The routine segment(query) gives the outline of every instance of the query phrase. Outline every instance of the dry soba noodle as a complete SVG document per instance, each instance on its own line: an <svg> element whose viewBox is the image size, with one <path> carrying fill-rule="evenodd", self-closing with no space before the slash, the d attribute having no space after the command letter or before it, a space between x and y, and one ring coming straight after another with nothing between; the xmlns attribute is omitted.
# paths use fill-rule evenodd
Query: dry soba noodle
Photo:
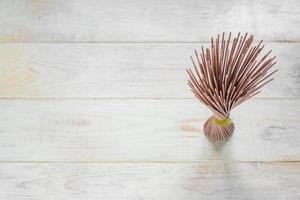
<svg viewBox="0 0 300 200"><path fill-rule="evenodd" d="M191 57L192 62L195 70L187 69L189 77L188 84L195 96L213 112L213 116L208 119L204 125L204 132L207 137L215 141L226 140L230 138L234 130L234 125L230 117L230 111L237 106L260 92L260 89L266 84L273 80L272 76L277 70L270 72L275 63L275 57L270 57L271 50L262 56L259 56L264 47L261 40L257 45L252 45L253 39L253 35L248 36L248 34L242 35L240 33L231 41L231 32L227 39L224 32L220 38L219 34L215 40L211 37L211 45L210 49L201 48L200 54L195 50L195 58Z"/></svg>

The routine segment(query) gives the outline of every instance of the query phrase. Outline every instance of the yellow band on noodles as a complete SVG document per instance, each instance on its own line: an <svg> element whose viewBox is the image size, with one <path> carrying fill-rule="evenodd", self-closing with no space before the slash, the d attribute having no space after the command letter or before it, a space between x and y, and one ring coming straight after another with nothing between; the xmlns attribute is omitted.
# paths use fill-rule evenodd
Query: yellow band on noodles
<svg viewBox="0 0 300 200"><path fill-rule="evenodd" d="M226 126L232 123L232 120L229 118L222 120L220 120L216 118L214 118L214 123L221 126Z"/></svg>

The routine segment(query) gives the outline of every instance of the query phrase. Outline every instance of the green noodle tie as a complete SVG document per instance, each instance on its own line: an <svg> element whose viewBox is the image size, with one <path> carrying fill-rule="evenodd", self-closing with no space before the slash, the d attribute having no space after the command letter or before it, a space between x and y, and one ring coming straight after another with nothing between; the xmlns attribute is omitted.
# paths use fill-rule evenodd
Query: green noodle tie
<svg viewBox="0 0 300 200"><path fill-rule="evenodd" d="M216 118L214 118L214 123L221 126L226 126L232 123L232 120L229 118L222 120L220 120Z"/></svg>

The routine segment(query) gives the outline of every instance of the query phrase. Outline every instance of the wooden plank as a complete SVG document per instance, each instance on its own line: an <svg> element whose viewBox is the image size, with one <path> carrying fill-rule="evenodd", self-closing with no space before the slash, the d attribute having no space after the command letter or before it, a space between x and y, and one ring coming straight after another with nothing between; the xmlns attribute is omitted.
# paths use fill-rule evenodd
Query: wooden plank
<svg viewBox="0 0 300 200"><path fill-rule="evenodd" d="M204 122L212 114L206 108L195 100L0 100L0 107L1 112L0 119L0 161L99 161L103 162L130 161L147 162L151 161L190 162L205 160L261 161L300 161L300 155L300 100L251 100L235 110L232 114L236 129L233 137L223 146L210 143L204 135L202 129Z"/></svg>
<svg viewBox="0 0 300 200"><path fill-rule="evenodd" d="M195 48L200 49L201 45L209 45L201 43L202 44L0 44L0 98L194 98L187 84L187 75L184 68L192 66L189 56L192 55ZM278 58L278 63L277 67L280 72L275 75L276 80L264 88L258 98L300 98L300 59L299 54L300 48L300 44L286 43L268 43L266 49L273 49L274 53Z"/></svg>
<svg viewBox="0 0 300 200"><path fill-rule="evenodd" d="M195 0L169 0L161 1L157 0L151 1L127 0L129 1L115 0L110 1L100 0L89 0L67 1L60 0L50 1L35 1L27 0L23 1L11 0L2 0L0 3L0 42L91 42L98 41L102 42L113 41L140 41L144 42L153 41L207 41L211 35L216 34L223 31L244 32L248 31L254 33L258 39L263 39L271 41L300 41L300 2L297 0L284 0L280 1L264 0L255 1L248 0L244 1L232 0L223 1Z"/></svg>
<svg viewBox="0 0 300 200"><path fill-rule="evenodd" d="M151 199L194 200L202 199L209 200L214 200L218 199L227 200L238 200L242 199L247 200L280 200L284 199L295 200L300 198L300 163L213 163L179 164L121 164L117 163L111 164L106 163L98 164L75 163L69 164L64 163L58 164L24 164L1 163L0 166L0 198L7 200L34 200L39 199L50 200L54 199L59 200L77 200L104 199L109 200L130 199L153 200Z"/></svg>

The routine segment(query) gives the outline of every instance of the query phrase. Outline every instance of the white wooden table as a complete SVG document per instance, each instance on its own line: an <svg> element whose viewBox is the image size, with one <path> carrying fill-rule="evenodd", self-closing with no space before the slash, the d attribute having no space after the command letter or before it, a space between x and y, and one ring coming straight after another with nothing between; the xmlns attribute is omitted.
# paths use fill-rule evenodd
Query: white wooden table
<svg viewBox="0 0 300 200"><path fill-rule="evenodd" d="M0 200L88 200L93 199L114 200L118 199L145 200L254 199L271 200L300 199L300 1L296 0L225 1L193 0L131 0L127 1L115 0L110 1L84 0L66 1L0 0L0 185ZM185 68L191 65L189 56L203 45L207 45L211 35L215 35L223 31L254 33L256 40L264 39L267 49L272 49L278 60L276 80L266 87L261 94L237 108L232 114L236 127L234 135L225 146L212 145L203 134L203 123L212 114L195 99L187 86Z"/></svg>

